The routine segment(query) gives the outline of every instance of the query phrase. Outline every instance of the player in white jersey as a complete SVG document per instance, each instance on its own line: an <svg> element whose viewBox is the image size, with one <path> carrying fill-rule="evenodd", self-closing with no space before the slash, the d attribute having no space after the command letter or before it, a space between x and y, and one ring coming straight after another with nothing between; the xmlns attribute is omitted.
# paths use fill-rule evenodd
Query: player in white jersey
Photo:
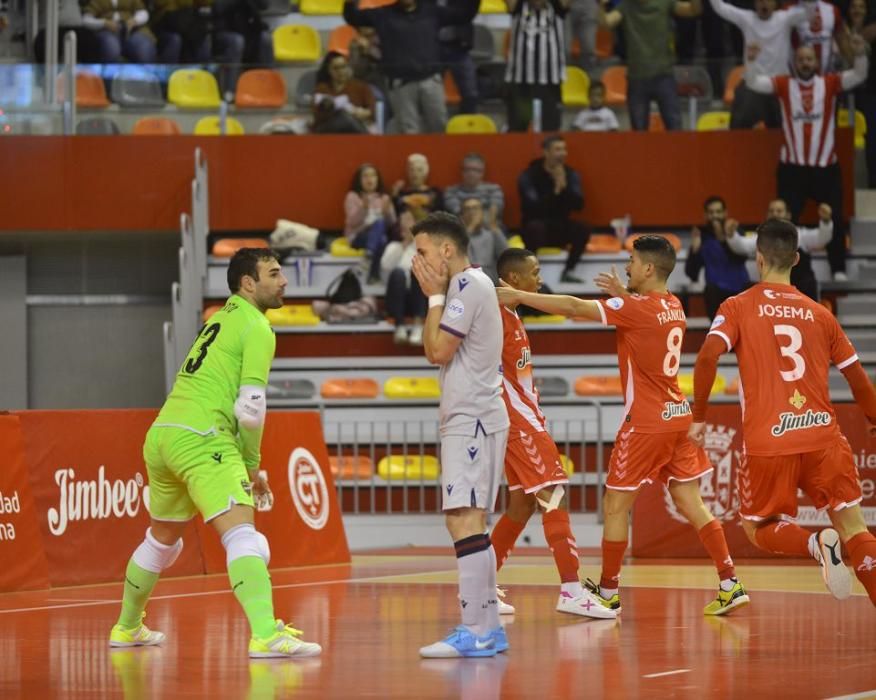
<svg viewBox="0 0 876 700"><path fill-rule="evenodd" d="M430 304L424 326L423 343L428 362L440 365L441 402L440 414L442 490L446 524L456 549L462 622L443 640L419 649L424 658L492 656L508 649L507 637L500 623L496 593L496 558L486 527L486 514L495 504L509 430L509 419L502 396L500 369L503 343L503 327L494 285L486 274L471 265L467 256L468 238L464 225L457 217L442 212L431 214L413 227L417 252L411 268Z"/></svg>

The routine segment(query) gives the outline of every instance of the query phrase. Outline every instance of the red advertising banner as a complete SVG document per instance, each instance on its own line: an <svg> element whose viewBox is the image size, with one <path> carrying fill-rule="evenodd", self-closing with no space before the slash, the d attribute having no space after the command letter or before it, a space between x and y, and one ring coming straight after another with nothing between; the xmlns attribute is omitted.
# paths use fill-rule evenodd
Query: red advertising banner
<svg viewBox="0 0 876 700"><path fill-rule="evenodd" d="M255 527L268 538L271 550L270 568L350 562L350 556L329 464L328 454L323 437L319 414L315 412L268 412L261 450L262 467L274 495L274 506L268 511L257 511ZM207 573L225 572L225 552L214 530L198 520Z"/></svg>
<svg viewBox="0 0 876 700"><path fill-rule="evenodd" d="M0 479L0 581L0 591L5 592L49 588L49 577L36 512L28 481L28 476L19 418L12 415L0 415Z"/></svg>
<svg viewBox="0 0 876 700"><path fill-rule="evenodd" d="M739 404L715 404L709 408L706 441L706 449L715 470L701 481L701 494L706 505L723 525L731 554L735 557L759 557L774 556L751 545L743 531L738 518L739 499L736 490L736 476L742 449L741 414ZM657 558L702 557L706 554L697 534L677 510L665 487L656 484L645 488L637 499L634 508L632 528L632 556ZM858 469L864 498L861 504L869 527L876 524L876 445L871 446L865 419L856 404L836 404L835 408L840 428L850 443ZM828 514L816 510L802 494L797 521L800 525L815 529L829 525Z"/></svg>

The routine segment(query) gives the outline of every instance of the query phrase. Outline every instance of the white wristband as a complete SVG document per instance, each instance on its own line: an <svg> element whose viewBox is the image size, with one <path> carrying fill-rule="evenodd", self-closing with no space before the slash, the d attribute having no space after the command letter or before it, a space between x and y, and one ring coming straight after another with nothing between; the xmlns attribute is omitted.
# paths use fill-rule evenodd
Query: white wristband
<svg viewBox="0 0 876 700"><path fill-rule="evenodd" d="M428 297L428 306L430 309L434 307L440 306L444 306L446 299L446 295L442 294L435 294Z"/></svg>

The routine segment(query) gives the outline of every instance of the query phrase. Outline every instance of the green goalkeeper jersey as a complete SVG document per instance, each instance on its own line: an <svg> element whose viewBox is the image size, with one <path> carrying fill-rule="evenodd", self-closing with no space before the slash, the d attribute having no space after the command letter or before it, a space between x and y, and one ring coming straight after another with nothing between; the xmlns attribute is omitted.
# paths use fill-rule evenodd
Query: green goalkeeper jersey
<svg viewBox="0 0 876 700"><path fill-rule="evenodd" d="M277 340L266 316L247 300L236 294L228 298L222 309L214 314L202 328L177 374L173 387L153 425L164 427L179 427L203 434L219 431L238 432L238 422L234 413L234 405L242 385L266 387Z"/></svg>

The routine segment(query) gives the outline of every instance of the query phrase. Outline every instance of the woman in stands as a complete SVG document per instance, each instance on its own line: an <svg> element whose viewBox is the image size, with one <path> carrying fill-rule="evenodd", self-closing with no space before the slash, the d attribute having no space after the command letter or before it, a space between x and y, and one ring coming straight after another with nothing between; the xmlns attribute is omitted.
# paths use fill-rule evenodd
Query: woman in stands
<svg viewBox="0 0 876 700"><path fill-rule="evenodd" d="M313 103L314 121L311 130L316 133L366 133L374 121L375 96L369 85L353 77L346 57L339 52L331 51L326 54L317 73L317 81Z"/></svg>
<svg viewBox="0 0 876 700"><path fill-rule="evenodd" d="M396 223L396 213L392 201L385 191L382 179L377 168L368 162L359 166L352 180L351 187L344 200L345 224L344 234L352 247L366 250L370 257L369 283L380 282L380 260L387 242L388 230Z"/></svg>

